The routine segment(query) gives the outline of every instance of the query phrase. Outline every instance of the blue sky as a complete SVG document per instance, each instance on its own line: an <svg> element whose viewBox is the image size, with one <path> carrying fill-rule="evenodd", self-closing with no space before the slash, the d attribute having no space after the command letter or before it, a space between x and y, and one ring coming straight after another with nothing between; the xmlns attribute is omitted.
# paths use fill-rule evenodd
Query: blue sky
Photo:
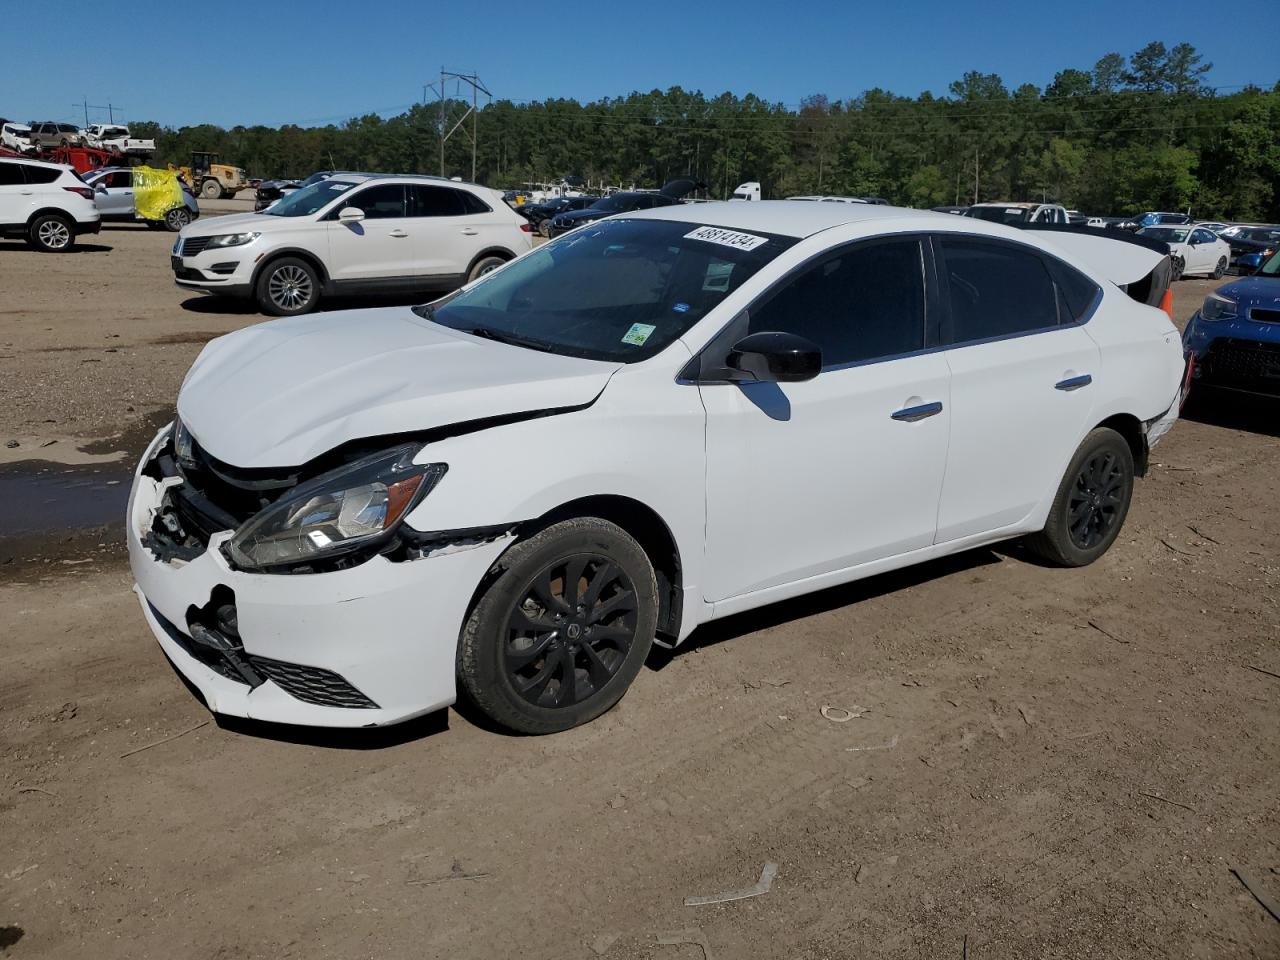
<svg viewBox="0 0 1280 960"><path fill-rule="evenodd" d="M234 3L207 7L228 12L203 28L192 4L142 6L50 0L22 5L23 19L11 37L22 50L0 77L0 115L15 119L84 119L80 103L119 105L125 118L171 124L333 123L365 112L396 113L406 108L441 69L478 73L497 97L524 100L566 96L584 100L677 85L711 95L727 90L793 104L812 92L844 99L876 85L909 96L928 90L943 96L949 83L969 69L999 73L1010 87L1026 81L1044 86L1060 68L1091 66L1104 52L1130 53L1152 40L1191 42L1213 65L1210 83L1227 88L1251 82L1269 86L1280 78L1280 45L1265 3L1216 8L1202 0L959 2L916 0L909 2L650 2L645 4L384 2ZM90 109L90 122L107 120L106 109Z"/></svg>

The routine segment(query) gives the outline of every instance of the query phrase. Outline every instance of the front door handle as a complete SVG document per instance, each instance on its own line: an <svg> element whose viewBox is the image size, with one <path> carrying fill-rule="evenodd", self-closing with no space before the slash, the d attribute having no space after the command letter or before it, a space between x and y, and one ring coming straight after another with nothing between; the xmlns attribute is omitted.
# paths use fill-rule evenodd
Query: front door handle
<svg viewBox="0 0 1280 960"><path fill-rule="evenodd" d="M475 228L469 227L465 227L461 231L464 235L473 236L477 235L479 231Z"/></svg>
<svg viewBox="0 0 1280 960"><path fill-rule="evenodd" d="M408 236L407 232L403 230L399 229L394 230L390 231L389 236L397 238L404 238Z"/></svg>
<svg viewBox="0 0 1280 960"><path fill-rule="evenodd" d="M908 407L897 411L891 415L892 419L905 422L915 422L941 413L944 405L940 402L932 402Z"/></svg>
<svg viewBox="0 0 1280 960"><path fill-rule="evenodd" d="M1055 389L1066 392L1069 392L1080 389L1092 383L1092 377L1088 374L1084 374L1061 380L1055 384Z"/></svg>

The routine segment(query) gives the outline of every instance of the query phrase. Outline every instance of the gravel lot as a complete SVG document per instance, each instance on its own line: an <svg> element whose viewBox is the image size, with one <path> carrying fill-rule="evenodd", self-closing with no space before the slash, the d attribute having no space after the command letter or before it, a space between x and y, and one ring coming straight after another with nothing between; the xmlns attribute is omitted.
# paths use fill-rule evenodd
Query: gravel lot
<svg viewBox="0 0 1280 960"><path fill-rule="evenodd" d="M339 734L213 721L166 664L138 613L116 526L14 535L59 510L30 476L68 462L115 477L170 408L183 374L205 339L264 318L174 288L166 258L172 235L111 226L74 255L46 256L0 244L0 501L0 632L0 954L17 958L596 958L997 958L1278 958L1280 927L1230 870L1235 867L1260 894L1280 901L1280 551L1278 405L1247 400L1195 404L1157 452L1117 546L1094 567L1065 572L1030 564L1014 547L979 551L769 608L701 629L676 656L643 672L620 707L586 728L542 740L507 737L454 710L382 733ZM752 886L768 861L779 868L767 895L722 905L684 906L684 898ZM1175 309L1184 320L1214 283L1177 283ZM867 711L846 724L823 718L824 704Z"/></svg>

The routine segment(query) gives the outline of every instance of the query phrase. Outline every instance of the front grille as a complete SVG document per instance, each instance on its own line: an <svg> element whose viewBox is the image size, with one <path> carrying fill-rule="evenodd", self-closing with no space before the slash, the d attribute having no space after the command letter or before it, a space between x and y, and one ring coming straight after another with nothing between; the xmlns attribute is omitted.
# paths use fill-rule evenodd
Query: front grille
<svg viewBox="0 0 1280 960"><path fill-rule="evenodd" d="M1245 389L1273 392L1280 388L1280 344L1272 344L1226 338L1213 341L1203 366L1202 375L1207 381Z"/></svg>
<svg viewBox="0 0 1280 960"><path fill-rule="evenodd" d="M298 700L316 705L357 709L377 709L378 705L335 672L316 667L285 662L258 656L249 656L252 666Z"/></svg>
<svg viewBox="0 0 1280 960"><path fill-rule="evenodd" d="M1259 308L1254 307L1250 311L1250 318L1258 322L1275 323L1280 323L1280 310Z"/></svg>
<svg viewBox="0 0 1280 960"><path fill-rule="evenodd" d="M182 245L181 255L185 257L194 256L198 254L204 250L212 238L210 237L188 237L183 240Z"/></svg>

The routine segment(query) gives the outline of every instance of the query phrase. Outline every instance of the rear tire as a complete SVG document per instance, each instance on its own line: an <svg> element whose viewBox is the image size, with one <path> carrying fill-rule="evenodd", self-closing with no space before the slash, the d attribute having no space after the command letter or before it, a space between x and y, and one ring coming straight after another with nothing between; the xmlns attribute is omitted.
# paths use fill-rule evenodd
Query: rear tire
<svg viewBox="0 0 1280 960"><path fill-rule="evenodd" d="M498 256L485 256L475 263L469 272L467 282L472 282L500 267L508 262L505 258Z"/></svg>
<svg viewBox="0 0 1280 960"><path fill-rule="evenodd" d="M201 188L201 196L207 199L216 199L220 198L222 191L220 184L215 179L209 179L204 181Z"/></svg>
<svg viewBox="0 0 1280 960"><path fill-rule="evenodd" d="M270 315L283 316L303 314L315 309L321 298L319 278L314 268L304 260L293 257L283 257L268 263L262 270L255 285L255 297L261 309Z"/></svg>
<svg viewBox="0 0 1280 960"><path fill-rule="evenodd" d="M34 219L28 228L27 241L31 247L42 252L59 253L67 252L74 248L76 235L73 222L56 214L45 214Z"/></svg>
<svg viewBox="0 0 1280 960"><path fill-rule="evenodd" d="M566 730L601 716L621 699L647 658L657 621L657 587L653 567L640 545L619 526L598 518L578 518L559 522L510 548L490 570L491 581L472 611L460 639L458 670L461 691L486 715L505 728L524 734L545 734Z"/></svg>
<svg viewBox="0 0 1280 960"><path fill-rule="evenodd" d="M1133 454L1127 441L1115 430L1100 426L1089 433L1073 457L1059 486L1043 530L1024 539L1027 548L1043 559L1056 566L1077 567L1092 563L1104 554L1118 537L1130 506L1135 474Z"/></svg>
<svg viewBox="0 0 1280 960"><path fill-rule="evenodd" d="M191 223L191 216L190 211L185 206L172 209L165 216L163 223L165 229L171 232L179 232L182 228Z"/></svg>

